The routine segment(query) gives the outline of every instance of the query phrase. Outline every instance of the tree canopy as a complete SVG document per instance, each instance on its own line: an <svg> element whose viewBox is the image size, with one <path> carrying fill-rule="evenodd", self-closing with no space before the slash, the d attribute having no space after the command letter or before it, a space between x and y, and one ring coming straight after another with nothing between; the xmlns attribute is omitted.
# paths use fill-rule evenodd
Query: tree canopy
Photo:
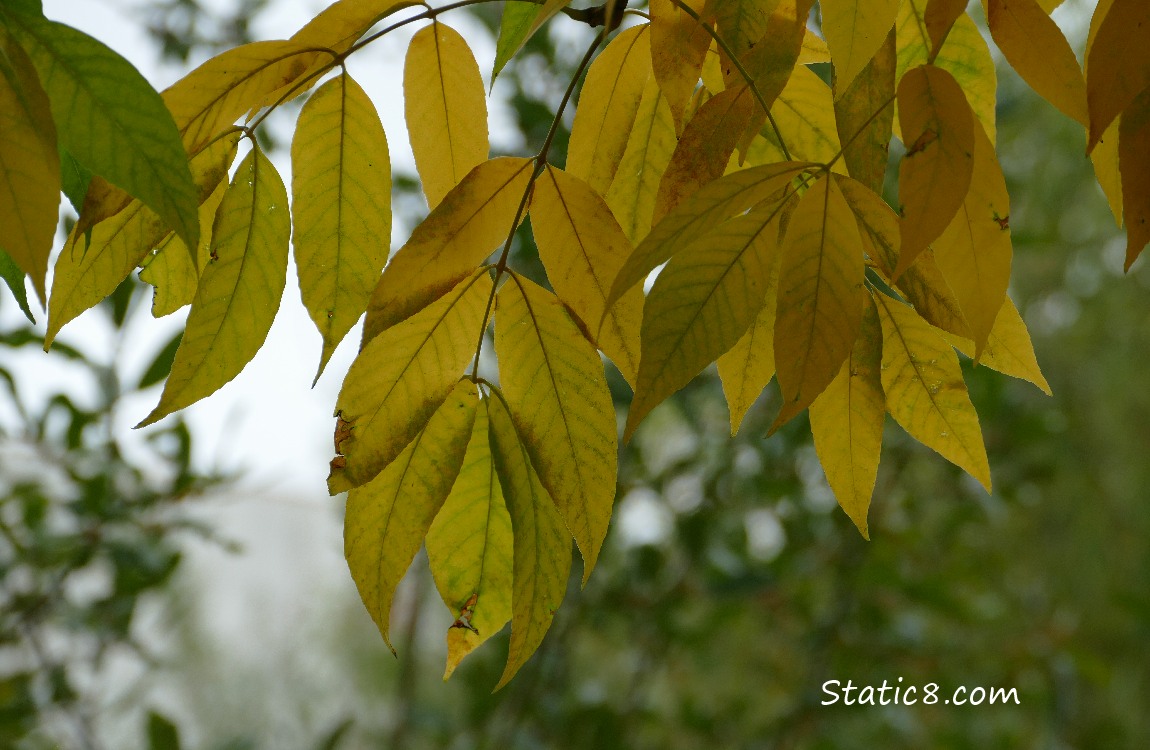
<svg viewBox="0 0 1150 750"><path fill-rule="evenodd" d="M512 622L504 685L539 646L564 595L575 540L586 581L596 563L614 505L618 422L603 363L609 360L635 392L622 429L625 441L653 409L716 361L730 409L732 433L773 378L783 399L771 433L808 408L816 449L834 495L865 537L886 412L911 435L991 488L991 469L958 354L1048 391L1020 314L1007 296L1012 258L1010 201L995 149L996 72L991 52L963 3L952 0L711 0L653 0L646 12L617 3L577 11L556 0L506 3L491 78L510 64L528 39L561 12L598 30L564 94L537 154L491 156L484 78L467 42L439 16L482 0L433 7L395 0L338 0L287 40L255 42L224 51L160 93L113 50L22 1L0 7L0 226L0 270L29 315L24 276L48 309L47 347L63 326L112 293L135 270L155 288L154 315L192 306L159 405L139 423L149 425L214 393L237 375L261 347L279 307L293 251L304 303L322 338L317 379L337 346L365 312L361 348L338 397L329 490L349 492L344 549L361 597L386 640L394 589L422 544L453 624L448 631L448 675L471 650ZM995 45L1031 88L1083 127L1099 183L1128 234L1127 269L1150 239L1150 51L1138 35L1150 22L1150 7L1138 0L1099 2L1082 64L1051 17L1052 0L985 0L984 12ZM389 261L392 176L386 136L373 103L344 67L345 59L395 29L422 21L405 59L404 110L429 213ZM292 142L291 193L256 138L269 112L306 93ZM78 214L46 284L62 191ZM515 266L511 251L527 222L546 276ZM574 110L565 162L559 144L567 110Z"/></svg>

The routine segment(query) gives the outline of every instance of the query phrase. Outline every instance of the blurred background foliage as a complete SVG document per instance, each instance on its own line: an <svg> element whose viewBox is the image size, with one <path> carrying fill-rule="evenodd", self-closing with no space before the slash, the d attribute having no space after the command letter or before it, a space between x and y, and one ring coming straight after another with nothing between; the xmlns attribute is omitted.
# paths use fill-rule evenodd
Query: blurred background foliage
<svg viewBox="0 0 1150 750"><path fill-rule="evenodd" d="M399 594L393 626L400 659L391 658L357 599L325 602L323 632L299 632L296 647L336 677L325 680L261 649L258 635L241 646L216 641L184 613L198 606L174 576L187 530L212 533L182 513L183 498L220 483L189 463L191 434L181 425L154 436L155 456L125 456L107 426L125 384L116 367L58 347L53 352L98 384L99 399L83 408L64 393L33 414L20 399L19 372L0 365L3 392L16 416L0 435L0 747L271 749L528 748L1135 748L1150 747L1150 461L1150 391L1139 390L1143 354L1150 349L1150 272L1144 262L1121 274L1124 245L1092 176L1082 133L1004 70L1000 72L999 151L1011 188L1015 270L1011 295L1025 315L1054 399L1021 382L968 364L968 382L982 421L996 485L992 496L889 423L866 543L833 502L802 418L764 441L779 400L772 384L733 440L717 377L710 370L655 412L622 454L617 512L595 575L582 592L576 565L567 598L542 649L505 690L491 695L505 656L506 634L467 660L448 684L438 678L449 617L437 599L421 555ZM502 84L529 152L542 138L577 52L566 25L553 36L537 35ZM192 0L144 3L139 14L165 55L178 59L246 39L252 12L273 12L275 4L250 0L234 15L217 15ZM822 706L824 680L876 686L902 677L904 686L938 682L943 697L958 686L1017 688L1020 706ZM141 601L167 609L169 647L158 657L138 638ZM155 667L175 676L177 710L169 718L155 712L146 674ZM398 209L412 226L422 206L414 178L396 179ZM144 293L130 284L105 306L110 328L123 326L123 306ZM29 328L0 331L0 351L40 344ZM127 653L136 666L97 680L112 651ZM539 271L529 234L519 233L516 262ZM476 16L493 35L499 8L482 6ZM245 667L234 658L238 648L254 650L262 668ZM627 388L617 376L612 387L625 408ZM111 683L120 698L94 695ZM149 372L162 378L164 355Z"/></svg>

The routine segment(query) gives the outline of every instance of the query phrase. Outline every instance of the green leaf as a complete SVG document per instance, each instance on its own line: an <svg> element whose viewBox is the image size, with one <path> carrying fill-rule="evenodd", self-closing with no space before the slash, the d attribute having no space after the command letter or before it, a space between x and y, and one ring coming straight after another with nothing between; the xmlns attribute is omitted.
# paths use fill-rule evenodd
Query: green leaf
<svg viewBox="0 0 1150 750"><path fill-rule="evenodd" d="M86 195L93 176L92 172L61 146L60 151L60 158L62 190L78 215L82 209Z"/></svg>
<svg viewBox="0 0 1150 750"><path fill-rule="evenodd" d="M149 750L180 750L181 746L178 729L174 723L164 716L154 711L149 711L147 724L148 746Z"/></svg>
<svg viewBox="0 0 1150 750"><path fill-rule="evenodd" d="M3 229L0 246L23 272L31 276L34 288L42 301L46 299L45 281L49 257L56 231L61 180L56 132L48 97L41 86L35 68L22 49L0 27L0 133L4 134L0 140L0 225Z"/></svg>
<svg viewBox="0 0 1150 750"><path fill-rule="evenodd" d="M167 234L168 230L161 218L139 201L132 201L127 207L91 230L90 239L81 234L80 224L75 226L56 262L49 308L47 339L49 345L63 325L94 306L111 293ZM191 160L196 182L200 185L201 197L206 200L226 176L237 147L239 133L220 140Z"/></svg>
<svg viewBox="0 0 1150 750"><path fill-rule="evenodd" d="M158 352L141 377L136 389L143 390L164 380L170 374L175 355L183 338L184 332L180 331L165 344L163 348Z"/></svg>
<svg viewBox="0 0 1150 750"><path fill-rule="evenodd" d="M353 362L341 389L336 408L341 420L336 442L337 459L333 461L328 483L331 494L364 484L389 465L424 426L448 395L472 359L492 289L488 271L479 269L431 305L372 339Z"/></svg>
<svg viewBox="0 0 1150 750"><path fill-rule="evenodd" d="M338 344L363 313L391 248L391 172L387 141L380 119L369 97L346 72L324 84L303 106L292 143L292 210L295 229L294 248L302 300L323 339L317 380Z"/></svg>
<svg viewBox="0 0 1150 750"><path fill-rule="evenodd" d="M273 165L256 146L241 163L219 209L213 233L211 259L203 273L187 322L184 336L158 405L137 427L148 425L215 392L238 374L262 346L276 314L285 285L290 224L286 190Z"/></svg>
<svg viewBox="0 0 1150 750"><path fill-rule="evenodd" d="M746 214L724 222L676 256L659 273L645 303L642 330L642 351L637 388L629 412L624 439L628 441L638 423L658 404L693 379L702 369L736 344L755 319L766 298L770 280L778 260L778 226L783 204L766 202Z"/></svg>
<svg viewBox="0 0 1150 750"><path fill-rule="evenodd" d="M491 449L511 520L514 538L513 567L512 630L507 663L496 690L505 685L540 645L565 594L571 563L570 536L552 501L532 466L527 447L521 440L507 407L499 395L488 399L491 435Z"/></svg>
<svg viewBox="0 0 1150 750"><path fill-rule="evenodd" d="M4 280L21 309L30 322L36 323L29 306L25 281L25 274L15 263L7 253L0 249L0 277Z"/></svg>
<svg viewBox="0 0 1150 750"><path fill-rule="evenodd" d="M362 600L389 647L395 653L389 637L390 612L395 591L419 549L433 521L450 492L463 463L478 405L478 391L474 383L461 380L403 452L371 481L348 492L344 531L345 556Z"/></svg>
<svg viewBox="0 0 1150 750"><path fill-rule="evenodd" d="M126 191L158 214L167 228L173 229L192 247L198 242L197 192L178 130L162 98L129 62L99 41L69 26L19 13L5 13L10 28L28 51L50 100L61 144L90 170Z"/></svg>
<svg viewBox="0 0 1150 750"><path fill-rule="evenodd" d="M433 578L442 599L456 619L447 632L447 660L444 679L448 679L463 658L489 638L497 634L512 617L513 539L512 525L492 456L488 412L493 396L480 402L462 466L448 496L426 535L426 549Z"/></svg>
<svg viewBox="0 0 1150 750"><path fill-rule="evenodd" d="M505 66L536 32L545 23L558 13L571 0L546 0L541 4L518 2L506 2L504 8L496 48L496 55L492 76L491 85Z"/></svg>
<svg viewBox="0 0 1150 750"><path fill-rule="evenodd" d="M554 500L584 558L584 583L593 569L610 520L615 493L617 453L616 417L599 356L577 329L557 297L514 273L499 293L495 340L501 385L516 425L543 485Z"/></svg>

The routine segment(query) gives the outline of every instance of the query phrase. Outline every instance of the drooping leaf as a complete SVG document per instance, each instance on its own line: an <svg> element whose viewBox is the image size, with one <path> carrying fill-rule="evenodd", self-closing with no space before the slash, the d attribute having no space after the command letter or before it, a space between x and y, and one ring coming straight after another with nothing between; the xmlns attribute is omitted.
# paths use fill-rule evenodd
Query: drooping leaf
<svg viewBox="0 0 1150 750"><path fill-rule="evenodd" d="M889 147L893 130L894 107L889 104L895 95L895 75L897 63L895 33L892 29L874 56L848 87L836 82L840 92L834 101L834 118L839 139L843 145L843 158L849 174L871 190L881 192L888 164Z"/></svg>
<svg viewBox="0 0 1150 750"><path fill-rule="evenodd" d="M237 376L263 344L274 319L285 286L290 226L286 188L271 162L256 145L240 165L219 209L213 232L210 261L203 272L189 315L184 336L157 407L137 427L145 426L210 395Z"/></svg>
<svg viewBox="0 0 1150 750"><path fill-rule="evenodd" d="M639 365L639 336L642 319L643 295L640 289L634 288L608 310L605 304L612 282L631 251L631 244L604 202L587 183L561 170L548 166L536 182L531 211L533 229L540 256L556 294L577 316L596 344L614 362L627 381L634 387Z"/></svg>
<svg viewBox="0 0 1150 750"><path fill-rule="evenodd" d="M810 406L809 413L814 445L828 481L840 505L855 524L864 538L869 539L867 516L878 470L886 408L881 378L882 346L882 330L873 301L867 300L859 335L841 369L825 390Z"/></svg>
<svg viewBox="0 0 1150 750"><path fill-rule="evenodd" d="M1128 241L1124 267L1127 272L1150 240L1150 86L1130 104L1120 118L1118 145L1123 203L1123 214L1128 236Z"/></svg>
<svg viewBox="0 0 1150 750"><path fill-rule="evenodd" d="M1109 126L1090 153L1092 164L1096 178L1106 197L1112 213L1119 228L1123 223L1123 200L1119 162L1119 129L1121 116Z"/></svg>
<svg viewBox="0 0 1150 750"><path fill-rule="evenodd" d="M1038 93L1068 116L1089 127L1089 115L1086 104L1086 88L1081 69L1071 47L1056 24L1035 0L987 0L987 20L993 38L1015 71Z"/></svg>
<svg viewBox="0 0 1150 750"><path fill-rule="evenodd" d="M792 157L799 160L827 163L837 155L840 147L830 87L817 75L803 66L799 66L794 71L783 90L774 101L771 110L776 123L783 134ZM786 157L772 128L764 128L760 137L752 142L746 153L746 164L766 164L784 161ZM834 163L832 169L843 171L843 162Z"/></svg>
<svg viewBox="0 0 1150 750"><path fill-rule="evenodd" d="M687 123L662 178L655 202L654 220L657 224L665 215L704 186L722 175L742 133L754 112L756 104L748 86L726 89L707 101Z"/></svg>
<svg viewBox="0 0 1150 750"><path fill-rule="evenodd" d="M1008 296L995 319L995 323L986 346L978 362L998 372L1030 382L1048 395L1053 394L1039 367L1028 331L1015 305ZM947 339L960 351L969 356L974 354L974 344L968 339L950 335Z"/></svg>
<svg viewBox="0 0 1150 750"><path fill-rule="evenodd" d="M894 272L896 277L912 264L917 256L946 229L962 205L970 184L974 160L975 137L972 114L962 90L952 76L944 70L929 64L907 71L899 84L898 95L903 138L907 151L900 164L899 191L902 218L899 262Z"/></svg>
<svg viewBox="0 0 1150 750"><path fill-rule="evenodd" d="M13 291L24 290L23 274L30 275L41 301L46 300L45 279L57 223L61 178L59 154L49 98L41 86L35 67L19 45L0 27L0 134L0 225L0 249L21 271L18 285L7 277ZM26 296L21 304L28 316Z"/></svg>
<svg viewBox="0 0 1150 750"><path fill-rule="evenodd" d="M387 140L380 119L367 93L345 72L327 82L310 97L302 109L292 143L292 209L295 231L293 243L302 299L323 340L317 379L340 341L363 313L389 253L391 230L391 171Z"/></svg>
<svg viewBox="0 0 1150 750"><path fill-rule="evenodd" d="M405 115L414 157L429 207L433 208L475 167L487 159L489 149L486 98L479 68L465 40L453 28L434 22L415 34L408 49L404 67Z"/></svg>
<svg viewBox="0 0 1150 750"><path fill-rule="evenodd" d="M200 235L200 244L194 259L177 235L171 233L156 246L155 254L145 257L139 279L154 286L152 313L155 318L165 316L191 303L194 299L200 277L200 272L209 262L215 217L228 186L226 182L221 182L214 193L200 207L201 230Z"/></svg>
<svg viewBox="0 0 1150 750"><path fill-rule="evenodd" d="M657 277L645 304L642 331L642 354L635 395L628 412L625 440L629 440L640 421L656 406L693 379L701 370L737 343L755 319L766 298L770 279L778 264L778 227L784 204L766 202L746 214L724 222L671 259Z"/></svg>
<svg viewBox="0 0 1150 750"><path fill-rule="evenodd" d="M862 241L849 207L835 181L827 177L816 181L800 199L789 221L781 253L774 341L777 377L783 398L783 406L772 430L805 409L834 378L849 355L861 324L864 302Z"/></svg>
<svg viewBox="0 0 1150 750"><path fill-rule="evenodd" d="M685 122L685 112L697 85L706 53L712 39L706 28L671 0L651 0L649 10L651 17L651 39L650 44L653 74L669 106L677 131L681 133ZM690 0L686 3L697 13L703 10L704 0Z"/></svg>
<svg viewBox="0 0 1150 750"><path fill-rule="evenodd" d="M110 295L168 233L169 229L159 216L138 201L133 201L124 209L92 229L90 240L83 234L79 224L74 227L55 265L45 345L50 345L62 326ZM216 142L192 159L191 168L202 200L206 200L226 178L238 144L239 133L232 133ZM280 203L281 208L286 211L286 203Z"/></svg>
<svg viewBox="0 0 1150 750"><path fill-rule="evenodd" d="M949 34L959 18L964 15L968 0L925 0L925 10L923 14L923 22L930 40L931 59L939 54Z"/></svg>
<svg viewBox="0 0 1150 750"><path fill-rule="evenodd" d="M821 0L822 28L835 64L835 74L836 98L846 91L883 45L896 20L900 0L873 0L869 2L858 2L854 0Z"/></svg>
<svg viewBox="0 0 1150 750"><path fill-rule="evenodd" d="M197 192L173 117L161 97L128 61L97 40L69 26L19 12L7 12L3 17L33 62L50 103L60 143L83 164L146 205L193 247L198 240Z"/></svg>
<svg viewBox="0 0 1150 750"><path fill-rule="evenodd" d="M726 219L744 212L749 208L789 185L794 178L815 165L804 162L788 162L741 170L714 181L683 202L655 226L627 260L617 276L608 299L609 307L628 290L646 278L650 272Z"/></svg>
<svg viewBox="0 0 1150 750"><path fill-rule="evenodd" d="M446 398L471 361L492 288L489 274L484 270L475 271L438 300L369 341L353 363L342 386L336 407L340 420L336 435L337 458L332 462L328 483L331 494L364 484L389 465L424 426Z"/></svg>
<svg viewBox="0 0 1150 750"><path fill-rule="evenodd" d="M508 659L496 690L505 685L540 645L565 594L571 563L571 536L532 464L529 447L519 435L510 407L496 394L488 400L491 450L511 521L514 536L513 569L512 625Z"/></svg>
<svg viewBox="0 0 1150 750"><path fill-rule="evenodd" d="M888 409L897 422L913 437L969 473L989 491L991 483L990 472L977 415L970 401L955 352L951 346L909 307L882 294L874 294L883 332L881 379Z"/></svg>
<svg viewBox="0 0 1150 750"><path fill-rule="evenodd" d="M389 647L395 652L389 636L390 613L395 591L419 549L434 519L447 498L463 463L479 401L477 387L470 380L459 382L402 453L371 481L349 491L344 526L344 550L350 571L364 604Z"/></svg>
<svg viewBox="0 0 1150 750"><path fill-rule="evenodd" d="M978 27L967 14L961 14L956 21L933 64L951 73L959 83L975 115L994 143L996 136L997 80L994 61L987 43ZM926 0L905 0L900 8L896 37L898 62L896 72L896 81L900 80L906 71L926 63L930 55L930 39L924 18ZM896 115L896 133L901 132Z"/></svg>
<svg viewBox="0 0 1150 750"><path fill-rule="evenodd" d="M662 176L675 149L676 141L675 128L670 109L655 79L651 77L647 81L630 133L626 147L605 198L613 214L632 244L641 241L651 230L655 201Z"/></svg>
<svg viewBox="0 0 1150 750"><path fill-rule="evenodd" d="M1095 14L1105 11L1087 55L1087 96L1090 119L1088 149L1092 149L1112 122L1145 90L1150 87L1150 44L1146 44L1146 35L1150 27L1150 4L1139 0L1114 0L1107 10L1100 2Z"/></svg>
<svg viewBox="0 0 1150 750"><path fill-rule="evenodd" d="M441 597L456 619L447 632L448 653L444 679L449 677L464 657L501 629L512 618L513 538L512 525L492 456L488 412L493 395L479 404L462 466L447 498L427 533L426 548L432 574Z"/></svg>
<svg viewBox="0 0 1150 750"><path fill-rule="evenodd" d="M567 0L546 0L539 4L523 2L506 2L504 8L496 48L496 56L492 76L492 84L504 67L523 47L532 36L549 20L562 10L567 4Z"/></svg>
<svg viewBox="0 0 1150 750"><path fill-rule="evenodd" d="M768 286L763 305L747 330L735 345L717 360L717 368L729 410L732 436L736 435L746 414L775 374L775 364L773 342L776 306L778 274L776 265L768 279Z"/></svg>
<svg viewBox="0 0 1150 750"><path fill-rule="evenodd" d="M980 126L975 124L974 162L969 191L951 223L933 243L934 258L954 295L975 343L977 359L986 344L998 312L1003 306L1009 281L1012 253L1009 223L1010 205L1005 180L991 144Z"/></svg>
<svg viewBox="0 0 1150 750"><path fill-rule="evenodd" d="M521 207L520 219L526 215L525 194L534 166L533 159L501 157L482 163L464 178L413 232L408 241L389 262L370 298L364 328L363 340L365 345L377 334L403 320L439 297L465 277L499 245L506 240Z"/></svg>
<svg viewBox="0 0 1150 750"><path fill-rule="evenodd" d="M568 316L556 296L514 273L500 291L496 322L495 347L499 362L501 386L517 429L538 475L579 547L584 559L584 583L594 568L610 519L615 494L617 441L614 409L599 357Z"/></svg>
<svg viewBox="0 0 1150 750"><path fill-rule="evenodd" d="M591 65L582 88L569 140L566 169L569 174L583 179L600 195L607 194L634 133L633 127L644 127L637 119L648 83L652 78L649 23L625 30L615 37Z"/></svg>
<svg viewBox="0 0 1150 750"><path fill-rule="evenodd" d="M25 273L15 263L7 253L0 249L0 279L4 280L21 310L31 323L36 323L29 306L25 281Z"/></svg>

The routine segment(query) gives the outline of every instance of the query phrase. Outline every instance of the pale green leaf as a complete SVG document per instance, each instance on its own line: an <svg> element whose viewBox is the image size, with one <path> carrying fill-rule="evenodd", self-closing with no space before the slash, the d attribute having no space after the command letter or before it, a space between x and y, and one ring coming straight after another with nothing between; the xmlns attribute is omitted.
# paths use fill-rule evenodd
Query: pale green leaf
<svg viewBox="0 0 1150 750"><path fill-rule="evenodd" d="M571 563L571 547L570 536L551 499L532 466L527 445L521 440L508 408L497 394L488 399L491 449L511 520L514 538L513 565L512 623L508 660L496 690L504 686L539 647L565 594Z"/></svg>
<svg viewBox="0 0 1150 750"><path fill-rule="evenodd" d="M390 612L395 591L419 549L434 519L447 498L460 471L476 417L478 390L473 382L465 380L458 384L402 453L371 481L349 491L344 526L344 549L349 568L363 602L389 647L394 651L389 635Z"/></svg>
<svg viewBox="0 0 1150 750"><path fill-rule="evenodd" d="M364 312L390 249L391 223L391 170L387 142L379 116L367 94L346 72L324 84L303 106L292 143L292 210L295 232L293 244L302 299L323 340L317 379L340 341Z"/></svg>
<svg viewBox="0 0 1150 750"><path fill-rule="evenodd" d="M513 575L513 538L512 525L492 456L488 412L492 396L480 402L462 466L446 500L427 533L426 548L432 574L441 597L456 620L447 632L447 661L444 678L448 679L463 658L489 638L497 634L511 618Z"/></svg>
<svg viewBox="0 0 1150 750"><path fill-rule="evenodd" d="M187 321L185 333L157 407L137 427L147 425L208 396L236 377L262 346L276 314L285 285L290 227L286 189L274 166L256 146L241 163L219 209L213 233L210 261L203 272Z"/></svg>
<svg viewBox="0 0 1150 750"><path fill-rule="evenodd" d="M6 252L0 249L0 276L9 288L18 305L30 322L36 323L29 306L25 281L25 274L15 263Z"/></svg>
<svg viewBox="0 0 1150 750"><path fill-rule="evenodd" d="M569 0L546 0L540 3L510 2L505 3L496 48L496 54L492 76L492 84L504 67L523 47L539 28L558 13L568 4Z"/></svg>
<svg viewBox="0 0 1150 750"><path fill-rule="evenodd" d="M615 493L617 450L616 419L601 360L570 318L556 296L514 273L499 292L496 322L495 347L499 362L500 382L517 429L542 483L555 502L584 558L584 583L594 567L610 520Z"/></svg>
<svg viewBox="0 0 1150 750"><path fill-rule="evenodd" d="M408 49L404 70L404 98L406 122L417 167L429 207L433 208L475 167L487 159L489 150L487 109L484 88L479 68L465 40L453 28L434 22L415 34Z"/></svg>
<svg viewBox="0 0 1150 750"><path fill-rule="evenodd" d="M491 291L491 277L483 270L473 272L437 301L372 339L353 362L340 391L336 408L341 421L336 438L336 457L327 483L332 494L366 483L392 462L423 427L447 397L473 357Z"/></svg>
<svg viewBox="0 0 1150 750"><path fill-rule="evenodd" d="M209 261L215 216L228 186L222 182L211 196L200 207L201 232L199 246L194 258L177 235L171 233L157 245L155 253L145 258L139 279L154 286L152 313L155 318L165 316L191 303L194 299L200 276L200 269L205 268Z"/></svg>

